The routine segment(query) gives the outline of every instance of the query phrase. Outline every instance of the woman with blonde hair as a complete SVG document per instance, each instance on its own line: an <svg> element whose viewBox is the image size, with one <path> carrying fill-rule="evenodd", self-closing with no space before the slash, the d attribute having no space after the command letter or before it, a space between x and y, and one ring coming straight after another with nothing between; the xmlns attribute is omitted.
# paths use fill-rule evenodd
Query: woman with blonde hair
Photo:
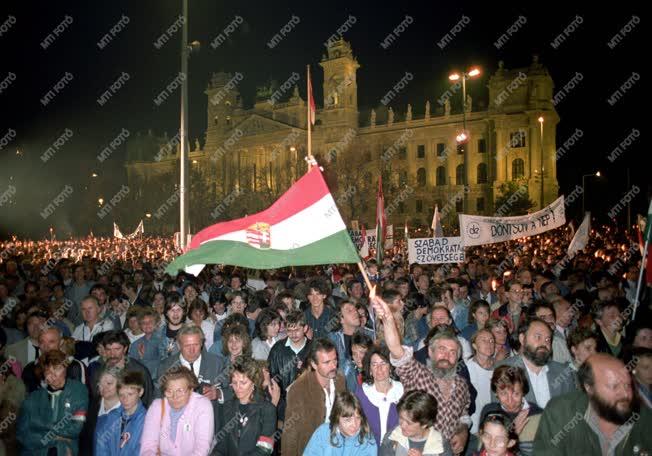
<svg viewBox="0 0 652 456"><path fill-rule="evenodd" d="M192 455L203 456L208 455L211 449L214 432L214 422L213 407L209 399L193 391L199 386L196 377L188 368L179 365L168 370L165 375L161 377L161 390L164 394L164 398L154 400L147 413L141 439L141 456L187 456Z"/></svg>

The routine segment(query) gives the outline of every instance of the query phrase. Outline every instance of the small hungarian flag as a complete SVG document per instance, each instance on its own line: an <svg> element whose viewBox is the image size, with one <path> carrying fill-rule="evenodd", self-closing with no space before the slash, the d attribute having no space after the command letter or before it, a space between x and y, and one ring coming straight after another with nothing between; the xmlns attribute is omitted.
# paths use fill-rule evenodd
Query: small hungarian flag
<svg viewBox="0 0 652 456"><path fill-rule="evenodd" d="M362 242L360 250L360 256L364 259L366 259L369 255L369 244L366 230L363 223L361 227L361 236Z"/></svg>
<svg viewBox="0 0 652 456"><path fill-rule="evenodd" d="M384 207L384 199L382 185L382 176L379 176L378 187L376 221L376 252L377 262L380 268L382 264L384 252L384 243L386 236L386 217Z"/></svg>
<svg viewBox="0 0 652 456"><path fill-rule="evenodd" d="M316 116L316 110L311 81L310 72L310 68L308 65L307 69L308 75L308 96L310 123L315 126Z"/></svg>
<svg viewBox="0 0 652 456"><path fill-rule="evenodd" d="M318 166L314 166L302 177L268 209L243 218L216 224L206 228L194 235L185 253L177 258L165 269L174 276L181 268L194 275L198 274L206 264L225 264L257 269L270 269L288 266L347 263L359 262L359 256Z"/></svg>
<svg viewBox="0 0 652 456"><path fill-rule="evenodd" d="M438 205L435 206L435 207L432 224L431 226L433 230L433 237L443 237L443 232L441 224L441 218L438 209Z"/></svg>

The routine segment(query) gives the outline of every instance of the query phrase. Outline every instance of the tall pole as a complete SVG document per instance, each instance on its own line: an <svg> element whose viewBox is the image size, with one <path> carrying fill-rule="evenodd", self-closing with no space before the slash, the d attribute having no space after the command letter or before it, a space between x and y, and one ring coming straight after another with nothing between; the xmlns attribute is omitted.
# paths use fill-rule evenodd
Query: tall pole
<svg viewBox="0 0 652 456"><path fill-rule="evenodd" d="M462 91L463 101L462 105L463 109L463 133L466 137L464 145L464 152L463 156L464 162L464 183L463 210L465 214L469 213L468 206L468 191L466 191L469 181L468 177L469 173L469 155L468 151L469 145L469 135L467 134L466 117L466 86L465 82L467 77L467 73L465 71L462 75Z"/></svg>
<svg viewBox="0 0 652 456"><path fill-rule="evenodd" d="M310 65L307 65L307 155L309 159L312 159L311 146L311 108L310 104L312 95L311 92L312 90L310 76Z"/></svg>
<svg viewBox="0 0 652 456"><path fill-rule="evenodd" d="M627 231L629 231L631 227L631 199L630 197L627 207ZM630 170L628 166L626 170L627 172L627 190L628 192L631 187L630 186Z"/></svg>
<svg viewBox="0 0 652 456"><path fill-rule="evenodd" d="M180 126L180 185L179 189L180 207L180 246L182 249L186 247L188 230L188 195L187 191L188 179L188 85L188 21L188 0L182 0L184 21L182 26L181 49L181 72L182 76L181 87L181 103Z"/></svg>
<svg viewBox="0 0 652 456"><path fill-rule="evenodd" d="M544 160L543 137L543 127L544 121L543 116L539 117L540 129L540 189L540 209L544 209Z"/></svg>

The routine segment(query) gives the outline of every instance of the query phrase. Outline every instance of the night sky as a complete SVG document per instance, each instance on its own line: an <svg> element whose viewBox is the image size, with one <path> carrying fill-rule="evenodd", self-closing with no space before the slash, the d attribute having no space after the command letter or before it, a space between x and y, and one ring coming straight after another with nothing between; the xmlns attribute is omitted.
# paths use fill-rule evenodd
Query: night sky
<svg viewBox="0 0 652 456"><path fill-rule="evenodd" d="M602 221L608 221L607 213L631 188L635 194L631 215L646 211L650 195L649 165L643 166L643 135L638 135L612 164L607 157L633 130L642 133L644 118L639 116L643 98L646 17L626 4L613 7L569 7L539 2L515 3L426 2L422 5L372 2L232 2L189 0L189 39L202 42L201 51L190 60L190 139L203 138L206 127L206 98L203 93L212 72L226 71L245 75L239 87L246 109L253 104L256 87L275 79L280 85L294 72L301 74L300 93L305 98L305 65L311 63L317 104L322 107L322 71L317 64L325 52L324 42L351 16L355 22L344 35L362 67L358 71L358 100L362 118L408 70L415 77L391 104L400 119L410 102L416 118L422 115L426 98L433 104L448 87L448 71L478 65L484 70L483 78L468 83L475 110L487 101L486 81L502 59L507 69L528 66L537 53L560 89L579 72L583 78L557 106L561 121L556 132L558 147L579 128L584 135L558 163L558 178L563 194L581 184L581 176L601 169L604 179L587 178L586 206ZM0 208L0 236L12 233L42 237L51 223L66 226L72 219L97 210L88 204L98 194L111 195L126 182L123 148L101 163L95 157L121 130L175 134L179 125L179 89L158 107L153 100L178 74L181 31L171 34L169 41L157 49L154 44L180 16L181 0L134 0L45 2L27 1L4 1L0 7L0 147L0 197L13 184L17 193ZM38 214L68 184L76 191L47 221ZM408 14L413 21L387 50L379 45ZM210 44L237 15L243 19L227 41L214 49ZM443 50L436 45L464 15L471 20ZM101 107L96 100L125 72L129 80ZM300 21L273 50L267 44L294 15ZM45 164L40 157L66 130L73 134ZM73 77L45 107L40 101L66 73ZM499 50L494 44L521 15L526 21ZM120 20L124 26L102 50L97 44ZM550 44L575 20L575 28L556 49ZM631 26L612 50L607 44L628 22ZM44 41L62 21L61 32L44 50ZM622 98L611 105L607 100L627 82ZM460 97L452 98L453 112L459 107ZM579 217L580 208L576 206L571 216ZM97 180L90 177L93 171L101 175ZM624 211L617 218L624 224ZM627 185L627 168L632 176Z"/></svg>

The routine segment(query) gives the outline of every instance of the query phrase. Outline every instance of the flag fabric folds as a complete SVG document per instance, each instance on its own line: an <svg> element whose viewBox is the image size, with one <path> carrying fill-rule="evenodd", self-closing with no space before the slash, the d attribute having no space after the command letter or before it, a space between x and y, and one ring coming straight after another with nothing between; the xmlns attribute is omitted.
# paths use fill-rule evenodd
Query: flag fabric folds
<svg viewBox="0 0 652 456"><path fill-rule="evenodd" d="M209 226L194 235L185 253L174 260L165 270L174 275L181 269L196 275L207 264L225 264L258 269L268 269L281 267L337 263L355 263L359 261L359 255L350 238L347 230L319 167L313 167L270 207L264 211L242 218Z"/></svg>
<svg viewBox="0 0 652 456"><path fill-rule="evenodd" d="M435 211L434 209L433 219L431 227L433 230L433 237L443 237L443 230L441 224L441 218L438 209L438 205L435 205Z"/></svg>
<svg viewBox="0 0 652 456"><path fill-rule="evenodd" d="M581 224L578 228L574 236L569 245L567 252L568 257L572 258L580 251L584 249L587 245L589 240L590 226L590 212L587 212Z"/></svg>

